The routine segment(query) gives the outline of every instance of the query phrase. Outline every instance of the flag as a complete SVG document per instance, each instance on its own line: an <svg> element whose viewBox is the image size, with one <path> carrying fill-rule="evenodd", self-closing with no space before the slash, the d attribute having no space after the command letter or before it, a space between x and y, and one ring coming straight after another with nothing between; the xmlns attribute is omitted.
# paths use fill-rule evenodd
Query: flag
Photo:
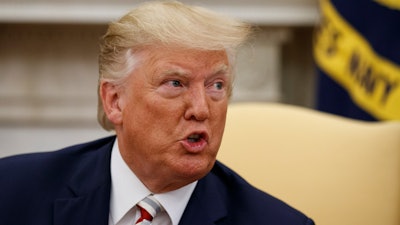
<svg viewBox="0 0 400 225"><path fill-rule="evenodd" d="M318 74L316 108L322 111L357 119L370 121L379 120L400 120L400 0L320 0L321 20L320 26L316 33L313 52Z"/></svg>

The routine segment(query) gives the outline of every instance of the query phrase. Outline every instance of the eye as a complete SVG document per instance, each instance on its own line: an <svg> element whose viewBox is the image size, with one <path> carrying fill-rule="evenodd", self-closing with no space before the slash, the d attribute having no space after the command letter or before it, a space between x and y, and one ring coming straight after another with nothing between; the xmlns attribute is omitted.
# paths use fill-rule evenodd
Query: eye
<svg viewBox="0 0 400 225"><path fill-rule="evenodd" d="M222 90L224 86L223 82L216 82L213 84L216 89L218 90Z"/></svg>
<svg viewBox="0 0 400 225"><path fill-rule="evenodd" d="M215 100L219 100L223 99L227 92L226 83L226 81L219 79L218 80L214 80L208 87L208 93L211 98Z"/></svg>
<svg viewBox="0 0 400 225"><path fill-rule="evenodd" d="M176 80L172 80L168 82L171 86L176 87L181 87L182 85L182 83L180 81Z"/></svg>
<svg viewBox="0 0 400 225"><path fill-rule="evenodd" d="M166 98L173 98L178 96L183 93L186 89L186 85L185 81L181 80L169 79L167 79L160 83L160 84L157 88L157 93Z"/></svg>

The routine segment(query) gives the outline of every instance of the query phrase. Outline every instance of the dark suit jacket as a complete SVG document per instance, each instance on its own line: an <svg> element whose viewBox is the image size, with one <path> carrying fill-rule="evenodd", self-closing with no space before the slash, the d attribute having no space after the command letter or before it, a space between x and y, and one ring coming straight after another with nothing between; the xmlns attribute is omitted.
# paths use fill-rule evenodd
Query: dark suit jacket
<svg viewBox="0 0 400 225"><path fill-rule="evenodd" d="M108 225L111 180L110 169L110 159L112 146L116 137L110 137L89 143L66 148L56 152L27 154L0 159L0 224L10 225ZM235 173L217 161L211 172L199 181L191 197L179 225L209 225L216 224L247 225L309 225L313 224L312 220L279 200L252 187Z"/></svg>

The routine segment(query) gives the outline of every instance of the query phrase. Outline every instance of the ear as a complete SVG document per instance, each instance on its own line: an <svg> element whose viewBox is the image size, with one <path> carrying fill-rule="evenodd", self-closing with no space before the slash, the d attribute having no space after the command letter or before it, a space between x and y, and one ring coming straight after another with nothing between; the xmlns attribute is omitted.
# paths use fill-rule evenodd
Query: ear
<svg viewBox="0 0 400 225"><path fill-rule="evenodd" d="M112 83L108 81L101 81L99 89L100 96L101 98L104 111L107 117L114 125L118 125L122 124L122 111L121 104L120 104L122 100L121 97L121 89L117 85Z"/></svg>

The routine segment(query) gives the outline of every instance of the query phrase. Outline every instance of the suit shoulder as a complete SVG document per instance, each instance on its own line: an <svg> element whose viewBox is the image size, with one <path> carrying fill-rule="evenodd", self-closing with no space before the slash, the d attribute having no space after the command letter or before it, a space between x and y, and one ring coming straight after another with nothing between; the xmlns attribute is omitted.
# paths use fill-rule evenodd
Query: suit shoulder
<svg viewBox="0 0 400 225"><path fill-rule="evenodd" d="M51 158L56 158L60 156L66 156L70 154L73 155L78 153L82 153L86 151L95 150L108 143L112 143L115 137L106 137L100 139L78 144L65 147L61 149L51 151L26 153L15 155L7 156L0 159L0 165L10 162L17 161L30 161L43 160Z"/></svg>
<svg viewBox="0 0 400 225"><path fill-rule="evenodd" d="M229 201L232 208L230 209L235 212L232 215L236 221L241 221L242 218L246 218L245 213L253 214L256 221L261 221L266 217L270 218L273 221L282 221L278 224L306 224L310 225L314 222L302 213L285 202L257 188L250 184L243 178L235 172L220 162L217 161L211 173L218 178L221 185L225 187L226 197ZM243 221L243 224L248 224L248 221ZM240 215L244 215L241 218Z"/></svg>
<svg viewBox="0 0 400 225"><path fill-rule="evenodd" d="M76 197L80 193L90 193L91 190L97 190L98 187L107 187L110 183L111 178L109 170L109 164L114 137L104 139L98 140L91 142L68 147L63 149L51 152L35 153L19 155L0 159L0 218L4 218L7 224L30 224L29 221L39 218L44 220L51 219L54 205L57 199L68 199ZM34 224L47 224L49 223L35 221Z"/></svg>
<svg viewBox="0 0 400 225"><path fill-rule="evenodd" d="M89 155L95 155L97 151L108 144L109 144L111 148L114 138L115 137L108 137L102 139L63 148L55 151L31 153L10 156L0 159L0 174L8 175L15 175L14 178L21 177L26 177L30 175L39 177L46 173L51 173L56 171L60 173L62 172L65 166L71 166L75 164L78 164L80 159L84 160L84 159L89 157ZM7 177L1 175L0 177Z"/></svg>

